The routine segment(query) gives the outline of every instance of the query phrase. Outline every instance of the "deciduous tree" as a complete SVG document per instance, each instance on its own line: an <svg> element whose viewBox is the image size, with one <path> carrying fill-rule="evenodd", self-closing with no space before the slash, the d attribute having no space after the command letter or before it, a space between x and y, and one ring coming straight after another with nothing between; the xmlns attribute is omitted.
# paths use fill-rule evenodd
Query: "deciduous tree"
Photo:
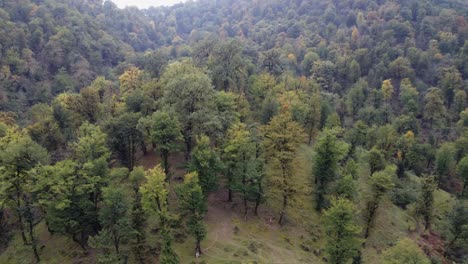
<svg viewBox="0 0 468 264"><path fill-rule="evenodd" d="M99 221L103 229L98 234L90 239L90 245L96 248L103 249L105 256L109 254L114 255L117 261L121 261L125 258L127 258L126 254L122 252L121 246L128 244L135 234L135 230L133 230L129 216L129 204L125 197L123 189L112 186L103 189L103 205L100 209L99 214ZM106 252L109 247L113 247L115 253Z"/></svg>
<svg viewBox="0 0 468 264"><path fill-rule="evenodd" d="M344 198L339 198L331 202L331 207L323 212L324 222L327 234L327 240L326 251L329 257L330 263L339 264L348 262L352 258L358 255L359 253L361 239L359 239L360 227L355 224L354 216L355 214L356 208L352 202Z"/></svg>
<svg viewBox="0 0 468 264"><path fill-rule="evenodd" d="M424 113L424 117L429 123L431 129L435 122L436 124L440 123L446 114L446 109L444 105L440 89L433 87L428 89L426 94L424 98L425 100Z"/></svg>
<svg viewBox="0 0 468 264"><path fill-rule="evenodd" d="M415 242L408 238L405 238L399 241L398 241L396 245L386 250L383 254L383 263L388 264L405 264L409 263L416 264L427 264L431 263L431 262L421 249Z"/></svg>
<svg viewBox="0 0 468 264"><path fill-rule="evenodd" d="M372 224L375 219L376 215L382 199L387 192L394 186L393 180L396 170L396 166L387 166L384 170L376 172L370 176L369 180L370 194L368 198L366 211L365 216L365 222L366 220L365 228L364 237L368 238Z"/></svg>
<svg viewBox="0 0 468 264"><path fill-rule="evenodd" d="M141 130L145 123L150 131L151 141L156 145L160 152L165 173L167 177L167 181L171 180L170 179L170 175L169 168L170 170L169 157L170 153L178 148L178 144L183 138L181 132L181 128L180 124L175 116L167 112L163 111L156 111L152 116L144 118L139 121L138 128Z"/></svg>
<svg viewBox="0 0 468 264"><path fill-rule="evenodd" d="M336 178L338 171L338 163L344 156L347 152L348 148L347 144L337 139L337 135L338 131L334 130L324 130L320 136L314 148L315 149L315 153L313 161L313 171L315 186L316 210L320 211L325 207L326 203L325 196L327 193L328 184Z"/></svg>
<svg viewBox="0 0 468 264"><path fill-rule="evenodd" d="M463 197L468 185L468 156L460 160L457 166L457 171L458 175L461 179L463 182L463 188L461 196Z"/></svg>
<svg viewBox="0 0 468 264"><path fill-rule="evenodd" d="M26 236L25 217L25 208L31 210L30 205L31 194L27 191L28 185L33 175L29 171L39 164L46 164L48 161L48 155L46 150L31 139L26 133L26 131L22 131L14 127L10 127L4 136L0 138L0 184L2 187L3 194L0 198L5 199L1 203L10 202L16 214L24 245L27 245L29 242ZM35 255L38 259L38 254ZM31 239L33 235L31 232Z"/></svg>
<svg viewBox="0 0 468 264"><path fill-rule="evenodd" d="M423 218L424 222L425 230L430 230L433 215L434 201L434 192L437 187L436 181L434 176L428 176L422 179L421 196L418 202L417 210L417 214Z"/></svg>
<svg viewBox="0 0 468 264"><path fill-rule="evenodd" d="M303 141L305 136L304 132L301 126L292 120L291 114L283 109L282 113L274 117L264 129L264 137L263 146L268 169L267 170L267 182L272 191L279 193L281 197L282 203L279 219L279 224L283 224L284 217L292 199L295 197L298 191L298 186L294 179L293 161L296 155L298 148Z"/></svg>
<svg viewBox="0 0 468 264"><path fill-rule="evenodd" d="M212 86L209 77L200 69L196 67L188 60L183 62L176 62L168 65L166 70L161 77L161 82L164 88L163 104L170 107L177 115L178 119L181 123L182 133L186 147L185 152L185 158L188 160L192 151L193 141L196 135L200 135L209 131L210 123L214 120L213 116L215 91Z"/></svg>
<svg viewBox="0 0 468 264"><path fill-rule="evenodd" d="M192 159L190 165L190 170L198 173L199 178L201 187L205 196L207 196L212 191L216 190L218 186L218 174L222 168L219 156L212 148L210 144L210 139L206 136L201 136L197 138L197 144L192 154Z"/></svg>
<svg viewBox="0 0 468 264"><path fill-rule="evenodd" d="M198 176L196 172L193 172L185 175L184 182L177 190L177 194L179 198L179 206L183 212L187 217L187 226L190 232L194 237L196 241L195 254L198 258L202 253L201 246L201 242L206 236L207 231L203 221L205 215L207 211L207 202L203 194L201 186L200 187Z"/></svg>

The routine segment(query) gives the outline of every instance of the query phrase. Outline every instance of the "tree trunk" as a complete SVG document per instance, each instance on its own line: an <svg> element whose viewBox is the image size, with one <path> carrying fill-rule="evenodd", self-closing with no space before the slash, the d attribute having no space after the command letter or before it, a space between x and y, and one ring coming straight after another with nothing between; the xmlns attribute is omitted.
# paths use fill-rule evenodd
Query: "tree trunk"
<svg viewBox="0 0 468 264"><path fill-rule="evenodd" d="M187 162L190 158L190 155L192 151L192 135L191 137L192 130L192 126L191 122L189 122L184 132L183 131L184 142L186 146L185 153L185 159Z"/></svg>
<svg viewBox="0 0 468 264"><path fill-rule="evenodd" d="M285 212L287 205L287 197L284 193L283 195L283 204L282 209L280 213L280 217L278 222L282 227L284 220Z"/></svg>
<svg viewBox="0 0 468 264"><path fill-rule="evenodd" d="M161 157L163 161L163 165L165 174L166 174L166 179L165 179L168 184L170 181L169 163L168 158L169 160L169 152L166 150L162 150L161 153Z"/></svg>
<svg viewBox="0 0 468 264"><path fill-rule="evenodd" d="M308 132L308 145L310 146L312 142L313 135L313 131L314 129L312 126Z"/></svg>
<svg viewBox="0 0 468 264"><path fill-rule="evenodd" d="M21 235L23 242L24 245L28 245L28 243L25 233L23 222L22 214L20 209L17 209L19 225L21 233Z"/></svg>
<svg viewBox="0 0 468 264"><path fill-rule="evenodd" d="M450 249L457 240L459 237L460 233L456 233L458 234L455 234L454 238L452 239L446 247L446 249L444 255L445 256L447 256L448 250L449 249Z"/></svg>
<svg viewBox="0 0 468 264"><path fill-rule="evenodd" d="M425 229L426 231L430 229L431 225L430 217L427 213L424 217L425 223Z"/></svg>
<svg viewBox="0 0 468 264"><path fill-rule="evenodd" d="M115 239L114 242L114 247L117 255L121 254L120 253L119 247L119 243L118 239Z"/></svg>
<svg viewBox="0 0 468 264"><path fill-rule="evenodd" d="M243 198L244 208L244 218L247 219L248 207L247 200L247 198L244 193L244 200Z"/></svg>
<svg viewBox="0 0 468 264"><path fill-rule="evenodd" d="M225 79L223 82L223 87L224 91L227 91L225 92L229 91L229 80Z"/></svg>
<svg viewBox="0 0 468 264"><path fill-rule="evenodd" d="M369 237L370 231L371 226L375 216L375 214L377 210L379 205L379 201L375 201L369 205L369 212L368 217L366 223L366 227L364 237L366 239Z"/></svg>
<svg viewBox="0 0 468 264"><path fill-rule="evenodd" d="M81 232L81 239L79 239L75 236L77 236L77 234L73 234L72 236L72 240L78 244L83 250L83 251L87 253L87 251L82 240L84 235Z"/></svg>
<svg viewBox="0 0 468 264"><path fill-rule="evenodd" d="M228 169L227 173L228 183L228 198L227 202L232 202L232 183L233 179L232 178L232 174L231 169Z"/></svg>
<svg viewBox="0 0 468 264"><path fill-rule="evenodd" d="M22 205L21 204L21 192L19 186L20 183L17 180L15 184L16 194L16 202L15 200L16 205L16 209L18 216L19 225L21 233L21 235L24 245L28 245L28 242L25 233L23 222L23 216L21 210ZM17 171L17 177L19 177L19 171Z"/></svg>
<svg viewBox="0 0 468 264"><path fill-rule="evenodd" d="M32 247L37 264L38 263L40 262L40 257L37 248L37 242L34 236L33 223L32 218L29 222L29 231L31 242Z"/></svg>
<svg viewBox="0 0 468 264"><path fill-rule="evenodd" d="M4 233L6 233L4 221L4 216L3 218L4 212L4 210L2 206L0 209L0 237L3 237ZM0 242L1 244L1 240Z"/></svg>
<svg viewBox="0 0 468 264"><path fill-rule="evenodd" d="M86 247L86 236L84 231L81 231L81 235L80 242L81 246L85 251L86 252L87 252Z"/></svg>
<svg viewBox="0 0 468 264"><path fill-rule="evenodd" d="M319 211L322 209L323 204L324 200L323 193L323 184L324 186L322 179L317 179L319 177L314 177L316 178L316 210Z"/></svg>
<svg viewBox="0 0 468 264"><path fill-rule="evenodd" d="M282 209L280 213L280 217L278 222L282 227L286 208L287 206L287 197L286 190L283 189L283 202ZM281 168L282 172L283 184L287 183L286 182L286 164L283 162L281 162Z"/></svg>
<svg viewBox="0 0 468 264"><path fill-rule="evenodd" d="M192 147L191 138L186 138L185 141L186 148L185 153L185 160L188 161L189 161L191 152L192 151Z"/></svg>
<svg viewBox="0 0 468 264"><path fill-rule="evenodd" d="M198 257L202 255L201 246L201 241L197 239L196 243L196 247L195 252L196 256Z"/></svg>
<svg viewBox="0 0 468 264"><path fill-rule="evenodd" d="M260 204L260 200L258 197L256 200L254 212L255 216L258 216L258 209Z"/></svg>
<svg viewBox="0 0 468 264"><path fill-rule="evenodd" d="M255 216L258 216L258 210L259 206L261 203L263 190L261 182L261 178L258 182L258 191L257 196L255 202L255 207L254 212Z"/></svg>
<svg viewBox="0 0 468 264"><path fill-rule="evenodd" d="M242 180L243 188L243 194L244 212L244 217L246 220L247 216L248 208L247 199L247 195L246 191L247 185L247 175L246 160L246 156L244 152L243 157L243 176Z"/></svg>
<svg viewBox="0 0 468 264"><path fill-rule="evenodd" d="M131 147L131 164L130 171L132 171L135 165L136 157L135 159L136 149L136 141L135 143L133 137L131 141L132 142Z"/></svg>
<svg viewBox="0 0 468 264"><path fill-rule="evenodd" d="M140 145L141 143L141 148L144 155L147 155L147 151L148 153L147 149L146 144L144 140L141 140L141 141Z"/></svg>
<svg viewBox="0 0 468 264"><path fill-rule="evenodd" d="M37 248L37 242L34 235L34 217L33 213L31 209L30 203L28 198L26 198L26 208L25 217L28 224L29 237L31 242L31 244L34 254L37 263L41 262L40 261L40 257Z"/></svg>

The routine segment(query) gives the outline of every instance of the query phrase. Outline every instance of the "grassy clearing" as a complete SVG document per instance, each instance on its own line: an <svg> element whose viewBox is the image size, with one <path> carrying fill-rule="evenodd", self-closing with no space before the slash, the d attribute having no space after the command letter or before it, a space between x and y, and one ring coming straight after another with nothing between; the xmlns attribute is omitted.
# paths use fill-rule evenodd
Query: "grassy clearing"
<svg viewBox="0 0 468 264"><path fill-rule="evenodd" d="M210 263L318 263L321 261L311 252L305 251L301 246L307 245L308 241L307 236L303 235L304 231L297 228L282 228L266 223L260 218L245 220L234 216L228 219L224 218L216 223L209 223L209 229L208 238L203 242L204 254L199 260L195 259L193 249L194 241L188 238L185 243L176 245L176 249L181 258L181 263L201 262Z"/></svg>

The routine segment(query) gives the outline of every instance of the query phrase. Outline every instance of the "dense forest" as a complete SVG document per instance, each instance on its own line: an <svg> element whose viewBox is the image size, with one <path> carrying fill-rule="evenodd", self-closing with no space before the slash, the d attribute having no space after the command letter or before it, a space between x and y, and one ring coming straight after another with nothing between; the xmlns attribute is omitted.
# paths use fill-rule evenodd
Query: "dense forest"
<svg viewBox="0 0 468 264"><path fill-rule="evenodd" d="M0 0L0 263L334 263L380 263L391 264L468 263L468 1L462 0L200 0L167 7L119 9L113 2L100 0Z"/></svg>

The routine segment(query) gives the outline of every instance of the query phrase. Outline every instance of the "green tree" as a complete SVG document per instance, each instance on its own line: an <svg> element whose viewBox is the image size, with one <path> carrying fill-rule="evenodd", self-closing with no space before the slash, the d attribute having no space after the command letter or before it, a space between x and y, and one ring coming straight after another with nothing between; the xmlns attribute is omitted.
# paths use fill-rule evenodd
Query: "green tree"
<svg viewBox="0 0 468 264"><path fill-rule="evenodd" d="M426 94L424 98L425 100L424 113L424 117L429 123L431 129L434 123L440 123L444 117L446 113L446 109L444 105L440 89L433 87L428 89Z"/></svg>
<svg viewBox="0 0 468 264"><path fill-rule="evenodd" d="M460 73L457 69L456 67L449 67L451 68L447 68L443 69L442 77L440 80L439 85L444 95L444 98L448 109L451 109L452 105L454 101L454 96L457 91L463 89L463 80Z"/></svg>
<svg viewBox="0 0 468 264"><path fill-rule="evenodd" d="M356 184L355 183L352 175L346 175L338 180L336 184L335 191L338 197L342 197L348 199L352 199L356 196L357 192Z"/></svg>
<svg viewBox="0 0 468 264"><path fill-rule="evenodd" d="M187 226L190 232L194 237L196 241L195 254L198 258L202 253L201 246L201 242L206 236L207 231L205 226L203 222L204 217L207 211L207 207L206 200L203 194L201 186L200 187L198 176L196 172L191 172L193 173L186 174L184 178L184 183L177 189L177 193L179 200L179 206L184 214L187 216Z"/></svg>
<svg viewBox="0 0 468 264"><path fill-rule="evenodd" d="M354 224L354 217L356 208L352 202L344 198L340 198L335 200L332 200L331 207L323 212L324 222L327 235L327 240L326 251L329 257L330 263L336 264L347 263L352 258L359 254L361 239L359 239L360 227Z"/></svg>
<svg viewBox="0 0 468 264"><path fill-rule="evenodd" d="M252 200L256 200L259 191L259 183L260 177L257 165L259 161L255 155L256 147L253 141L251 132L248 129L245 124L239 123L232 126L227 135L228 139L223 149L224 159L227 171L231 176L230 187L233 191L241 194L244 207L244 216L247 217L248 207L248 202Z"/></svg>
<svg viewBox="0 0 468 264"><path fill-rule="evenodd" d="M384 251L383 256L383 263L388 264L429 264L432 262L428 258L415 242L408 238L401 239L403 240L398 241L396 245Z"/></svg>
<svg viewBox="0 0 468 264"><path fill-rule="evenodd" d="M250 118L249 107L248 103L242 95L237 94L233 92L226 92L223 91L216 93L215 100L215 117L213 122L215 126L214 133L214 139L218 142L223 142L226 135L227 130L235 123L242 119L243 120Z"/></svg>
<svg viewBox="0 0 468 264"><path fill-rule="evenodd" d="M459 162L457 166L457 171L458 175L461 179L463 182L463 189L461 195L461 197L464 197L465 192L468 185L468 156L467 156L462 159Z"/></svg>
<svg viewBox="0 0 468 264"><path fill-rule="evenodd" d="M392 97L394 92L394 88L391 82L392 81L388 79L383 81L381 88L384 98L384 99L388 104Z"/></svg>
<svg viewBox="0 0 468 264"><path fill-rule="evenodd" d="M385 167L385 160L383 155L381 151L374 147L374 148L371 149L368 154L369 162L368 160L369 164L370 173L371 175L378 171L383 170Z"/></svg>
<svg viewBox="0 0 468 264"><path fill-rule="evenodd" d="M352 154L353 154L357 146L364 146L367 142L368 131L368 127L363 121L359 120L354 123L353 128L349 128L346 132L346 140L350 145L348 153L348 157Z"/></svg>
<svg viewBox="0 0 468 264"><path fill-rule="evenodd" d="M277 85L276 77L268 73L263 73L258 75L252 75L249 80L250 84L248 88L247 93L248 98L252 105L261 105L268 96L271 96L269 94Z"/></svg>
<svg viewBox="0 0 468 264"><path fill-rule="evenodd" d="M312 68L312 76L322 88L323 90L328 91L332 91L335 79L334 75L335 77L336 68L334 63L330 61L324 61L320 60L315 62Z"/></svg>
<svg viewBox="0 0 468 264"><path fill-rule="evenodd" d="M468 99L467 93L463 90L457 90L455 93L454 98L453 111L456 117L457 115L464 110L467 105Z"/></svg>
<svg viewBox="0 0 468 264"><path fill-rule="evenodd" d="M80 90L79 105L78 112L83 116L85 120L89 121L91 123L96 123L101 115L101 110L100 97L97 89L92 87L88 87Z"/></svg>
<svg viewBox="0 0 468 264"><path fill-rule="evenodd" d="M166 181L166 176L159 165L145 172L146 182L140 187L140 191L142 195L142 201L143 209L147 212L151 212L156 214L159 218L162 228L167 228L168 221L169 217L168 204L168 195L169 193L168 184Z"/></svg>
<svg viewBox="0 0 468 264"><path fill-rule="evenodd" d="M400 82L400 99L406 113L412 113L414 116L418 111L419 106L418 101L418 96L419 94L417 90L412 84L410 79L406 78Z"/></svg>
<svg viewBox="0 0 468 264"><path fill-rule="evenodd" d="M212 86L209 77L200 69L196 67L188 60L183 62L176 62L168 65L161 78L161 83L164 88L164 96L162 101L164 105L170 107L177 116L181 124L185 147L185 157L188 161L192 150L194 136L209 132L208 128L213 126L213 120L215 91Z"/></svg>
<svg viewBox="0 0 468 264"><path fill-rule="evenodd" d="M301 64L302 72L302 73L306 76L310 75L314 62L319 60L320 58L318 54L312 51L308 52L307 52L303 59Z"/></svg>
<svg viewBox="0 0 468 264"><path fill-rule="evenodd" d="M264 136L263 147L267 164L267 182L273 192L277 192L281 195L282 205L279 220L279 224L283 224L284 217L292 199L295 197L298 191L298 186L294 179L293 161L296 155L298 148L303 141L305 137L304 131L300 125L292 120L291 114L287 111L284 111L273 118L268 125L264 127Z"/></svg>
<svg viewBox="0 0 468 264"><path fill-rule="evenodd" d="M162 233L162 241L161 252L159 258L159 263L164 264L179 264L179 258L177 254L175 252L172 247L172 241L173 239L171 234L167 231L163 230Z"/></svg>
<svg viewBox="0 0 468 264"><path fill-rule="evenodd" d="M178 143L183 139L180 130L180 124L176 118L167 112L163 111L156 111L152 116L144 118L139 121L138 127L140 128L146 124L149 126L151 140L157 147L159 149L161 158L162 158L164 170L167 177L167 181L171 180L170 179L170 170L169 157L170 153L178 148Z"/></svg>
<svg viewBox="0 0 468 264"><path fill-rule="evenodd" d="M410 62L407 58L403 57L399 57L393 61L389 64L389 72L393 77L397 79L410 78L414 75L414 71L411 66Z"/></svg>
<svg viewBox="0 0 468 264"><path fill-rule="evenodd" d="M315 87L312 93L308 96L306 106L305 118L304 123L304 128L306 129L308 136L308 144L311 145L313 139L320 127L320 123L322 107L322 97L318 87Z"/></svg>
<svg viewBox="0 0 468 264"><path fill-rule="evenodd" d="M320 136L314 148L315 152L313 160L313 167L312 172L314 176L316 203L316 209L319 211L323 209L326 204L325 195L327 194L328 184L336 178L338 171L338 163L345 155L348 149L348 145L342 141L337 139L337 130L324 130Z"/></svg>
<svg viewBox="0 0 468 264"><path fill-rule="evenodd" d="M99 221L103 229L94 237L90 238L90 245L96 248L106 249L110 247L113 247L115 251L115 255L118 261L120 261L125 258L125 253L122 253L121 246L128 244L130 240L134 237L135 233L132 227L129 215L129 204L125 197L123 189L113 186L103 188L103 204L99 212ZM109 254L109 252L105 252L105 254Z"/></svg>
<svg viewBox="0 0 468 264"><path fill-rule="evenodd" d="M353 59L349 64L347 68L347 72L346 77L347 75L347 80L349 83L353 83L357 81L361 76L361 71L359 63L355 60Z"/></svg>
<svg viewBox="0 0 468 264"><path fill-rule="evenodd" d="M208 68L211 72L214 82L219 89L220 90L229 91L227 90L242 92L243 90L243 83L246 77L246 72L242 55L242 45L236 40L230 40L218 44L214 48L208 60Z"/></svg>
<svg viewBox="0 0 468 264"><path fill-rule="evenodd" d="M160 257L160 263L166 263L170 264L175 263L179 263L178 257L172 248L171 222L170 224L171 216L169 210L168 201L169 187L163 170L159 165L145 172L146 182L139 188L142 196L142 205L145 212L156 214L158 217L161 230L162 245Z"/></svg>
<svg viewBox="0 0 468 264"><path fill-rule="evenodd" d="M39 185L41 196L41 202L47 208L46 221L48 228L52 233L56 233L68 235L86 251L86 242L89 235L93 233L99 225L98 216L95 205L90 197L93 197L94 184L90 180L80 169L81 166L76 162L71 160L64 160L52 166L47 166L43 168Z"/></svg>
<svg viewBox="0 0 468 264"><path fill-rule="evenodd" d="M435 170L437 174L439 186L441 187L444 186L446 187L448 182L452 179L456 171L455 150L454 145L450 143L445 143L438 149L436 153L435 166Z"/></svg>
<svg viewBox="0 0 468 264"><path fill-rule="evenodd" d="M24 216L25 223L27 224L27 229L29 237L30 244L37 262L40 263L41 259L40 258L38 246L39 244L39 240L36 236L34 230L35 226L42 220L42 217L38 217L36 210L40 208L40 200L38 199L38 195L41 190L37 188L38 176L38 170L41 166L39 163L36 167L27 172L29 175L28 180L24 186L24 192L22 197L24 205L23 204L22 212Z"/></svg>
<svg viewBox="0 0 468 264"><path fill-rule="evenodd" d="M192 155L192 159L190 165L190 170L198 173L200 184L204 194L206 197L212 191L216 190L218 186L218 174L222 168L219 156L212 148L210 144L210 139L206 136L201 136L197 138L197 144L193 151Z"/></svg>
<svg viewBox="0 0 468 264"><path fill-rule="evenodd" d="M270 122L273 117L278 114L279 110L279 104L277 100L277 99L270 95L268 95L262 103L261 110L261 118L262 124L266 124Z"/></svg>
<svg viewBox="0 0 468 264"><path fill-rule="evenodd" d="M32 139L47 149L50 153L59 150L65 146L65 138L56 120L54 119L52 107L45 104L37 104L30 108L28 115L29 115L33 123L27 127L28 133Z"/></svg>
<svg viewBox="0 0 468 264"><path fill-rule="evenodd" d="M276 49L271 49L264 52L261 52L259 58L260 56L260 64L262 68L263 68L269 73L276 76L280 75L283 70L283 64L280 58L280 52Z"/></svg>
<svg viewBox="0 0 468 264"><path fill-rule="evenodd" d="M353 119L357 114L358 110L362 108L365 102L365 88L367 87L367 83L365 81L361 80L350 88L348 92L346 99L346 104L348 113L350 114Z"/></svg>
<svg viewBox="0 0 468 264"><path fill-rule="evenodd" d="M246 187L248 176L249 163L251 163L254 147L251 140L251 134L244 123L236 123L228 131L226 137L226 141L223 147L223 161L225 165L226 173L228 180L228 201L232 202L232 192L236 185L236 182L240 180L243 184L241 189L243 194L245 210L247 210L246 205L247 198L246 191Z"/></svg>
<svg viewBox="0 0 468 264"><path fill-rule="evenodd" d="M29 171L39 164L46 164L49 158L46 150L31 139L26 133L26 131L22 131L16 128L12 127L7 130L5 135L0 138L0 184L2 187L3 195L1 196L4 200L0 202L11 204L16 215L22 238L25 245L29 244L26 234L25 221L25 212L32 209L30 208L32 201L31 193L28 190L28 185L32 179L33 175ZM39 256L35 250L36 259L39 260ZM33 238L32 229L30 231L31 238Z"/></svg>
<svg viewBox="0 0 468 264"><path fill-rule="evenodd" d="M126 70L123 74L119 76L120 88L120 94L122 98L125 98L130 95L136 90L142 87L142 79L144 74L143 71L135 67L130 67L130 68Z"/></svg>
<svg viewBox="0 0 468 264"><path fill-rule="evenodd" d="M118 154L120 161L130 170L132 170L136 163L137 159L137 152L139 148L142 144L144 145L143 135L139 129L137 129L138 122L141 117L139 113L123 113L117 117L110 119L105 125L105 129L109 137L109 141L110 145L114 151Z"/></svg>
<svg viewBox="0 0 468 264"><path fill-rule="evenodd" d="M93 186L92 200L97 211L97 208L101 193L101 188L107 184L108 179L107 177L109 172L108 165L108 161L110 157L110 151L107 146L107 135L101 131L101 129L97 126L86 122L79 128L77 141L71 144L73 158L81 167L81 172Z"/></svg>
<svg viewBox="0 0 468 264"><path fill-rule="evenodd" d="M417 214L423 218L424 222L425 230L430 230L433 215L434 199L434 192L437 187L436 181L434 176L429 176L422 179L421 196L418 202L417 210Z"/></svg>
<svg viewBox="0 0 468 264"><path fill-rule="evenodd" d="M144 249L145 251L145 240L146 238L145 233L146 215L143 209L142 200L142 196L140 191L140 187L145 178L145 171L143 167L137 166L131 173L130 171L129 180L132 184L134 196L131 214L131 225L135 232L135 240L133 241L132 248L133 254L135 255L135 259L139 261L139 263L144 264L145 262Z"/></svg>
<svg viewBox="0 0 468 264"><path fill-rule="evenodd" d="M415 136L412 130L410 129L404 129L408 131L402 136L398 140L396 144L397 149L394 156L394 159L397 166L397 175L400 179L404 177L409 162L408 158L408 154L415 144Z"/></svg>
<svg viewBox="0 0 468 264"><path fill-rule="evenodd" d="M370 176L369 180L370 194L368 199L367 204L365 219L366 223L364 237L368 239L373 222L375 218L382 199L387 192L392 189L394 185L393 180L396 170L396 166L387 166L384 170L376 172Z"/></svg>
<svg viewBox="0 0 468 264"><path fill-rule="evenodd" d="M265 197L264 192L264 184L265 168L265 164L262 143L263 138L261 132L258 128L254 127L251 131L252 140L254 144L255 148L255 157L254 157L252 173L250 175L249 183L250 185L248 189L249 199L255 203L254 212L255 215L258 215L258 209L261 203L263 202Z"/></svg>
<svg viewBox="0 0 468 264"><path fill-rule="evenodd" d="M456 253L457 249L465 247L466 243L468 240L468 211L467 206L464 200L458 200L449 216L449 231L447 235L449 235L449 239L447 241L446 246L446 250L447 248L446 254L453 257Z"/></svg>

